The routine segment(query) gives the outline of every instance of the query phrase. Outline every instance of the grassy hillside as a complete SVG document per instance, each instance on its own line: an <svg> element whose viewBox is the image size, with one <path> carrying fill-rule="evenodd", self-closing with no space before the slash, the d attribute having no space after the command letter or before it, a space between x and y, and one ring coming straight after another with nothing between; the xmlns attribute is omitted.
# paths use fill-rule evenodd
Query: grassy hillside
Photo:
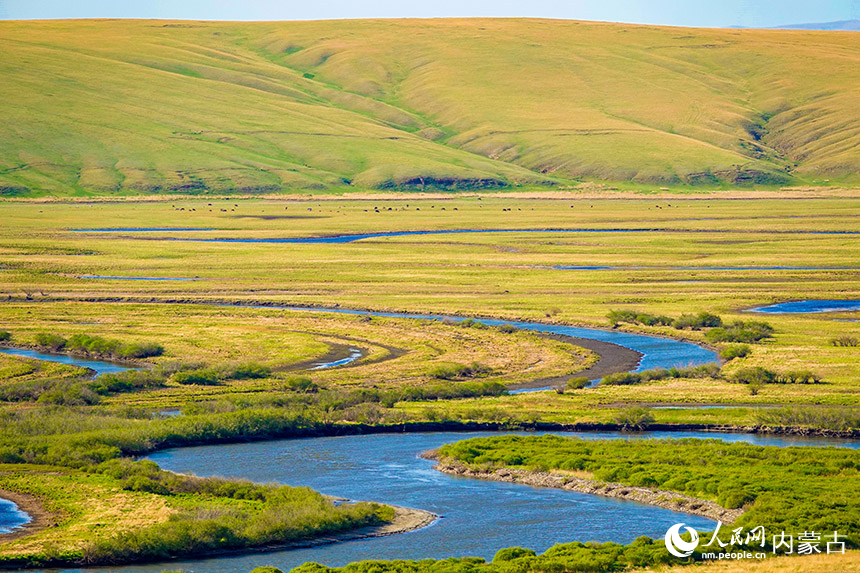
<svg viewBox="0 0 860 573"><path fill-rule="evenodd" d="M10 196L160 192L274 192L291 189L386 188L488 188L526 184L568 184L580 180L629 181L667 186L857 182L860 169L860 36L851 33L772 30L702 30L563 21L470 19L258 23L119 21L0 22L0 112L0 195Z"/></svg>

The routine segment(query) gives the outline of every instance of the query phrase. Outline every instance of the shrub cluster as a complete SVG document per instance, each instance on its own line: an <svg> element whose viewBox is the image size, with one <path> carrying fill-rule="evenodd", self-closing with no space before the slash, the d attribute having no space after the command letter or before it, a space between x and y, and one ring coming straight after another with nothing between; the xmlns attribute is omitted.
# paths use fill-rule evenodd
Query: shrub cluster
<svg viewBox="0 0 860 573"><path fill-rule="evenodd" d="M860 346L860 338L853 336L848 335L844 335L831 339L830 343L832 346L839 347L855 347Z"/></svg>
<svg viewBox="0 0 860 573"><path fill-rule="evenodd" d="M623 310L613 310L608 313L607 317L611 325L615 326L621 323L640 324L649 326L660 325L667 326L672 325L673 319L663 315L655 315L633 311Z"/></svg>
<svg viewBox="0 0 860 573"><path fill-rule="evenodd" d="M747 343L752 343L757 342L763 339L772 337L774 330L772 326L765 322L759 321L737 321L732 324L711 329L705 335L706 340L713 343L724 342Z"/></svg>
<svg viewBox="0 0 860 573"><path fill-rule="evenodd" d="M677 329L702 330L707 329L706 338L711 343L722 342L752 343L772 336L774 330L772 326L762 321L736 321L730 324L724 324L720 316L706 312L701 312L697 314L684 314L674 319L664 316L625 310L613 310L608 313L607 318L612 326L616 326L620 323L640 324L650 326L656 325L671 326Z"/></svg>
<svg viewBox="0 0 860 573"><path fill-rule="evenodd" d="M0 342L7 342L11 340L12 336L10 332L6 331L0 331Z"/></svg>
<svg viewBox="0 0 860 573"><path fill-rule="evenodd" d="M750 346L743 344L739 344L729 344L720 350L720 357L727 361L748 356L751 352Z"/></svg>
<svg viewBox="0 0 860 573"><path fill-rule="evenodd" d="M207 367L196 364L173 364L169 369L172 373L171 378L174 382L184 385L217 385L226 380L261 379L271 376L271 369L267 366L251 362L249 363L224 365L216 367Z"/></svg>
<svg viewBox="0 0 860 573"><path fill-rule="evenodd" d="M674 378L700 379L707 378L719 378L720 374L720 366L714 363L701 365L681 368L672 368L668 369L660 368L638 372L623 372L608 375L601 380L601 384L612 385L634 385L659 380Z"/></svg>
<svg viewBox="0 0 860 573"><path fill-rule="evenodd" d="M807 369L790 370L780 373L766 369L762 367L747 367L736 370L732 375L730 379L732 382L744 384L817 384L822 383L822 378L816 374Z"/></svg>
<svg viewBox="0 0 860 573"><path fill-rule="evenodd" d="M756 410L757 423L770 426L795 427L801 426L827 430L842 431L860 428L860 409L843 407L825 407L792 406L788 407Z"/></svg>
<svg viewBox="0 0 860 573"><path fill-rule="evenodd" d="M470 365L454 364L443 364L433 367L427 374L433 378L448 380L479 377L488 375L492 373L492 369L485 365L475 362Z"/></svg>
<svg viewBox="0 0 860 573"><path fill-rule="evenodd" d="M79 353L117 359L139 359L163 355L164 349L161 345L154 343L126 343L117 340L84 334L76 334L67 339L57 333L38 333L35 338L36 344L47 350L57 352L63 350Z"/></svg>

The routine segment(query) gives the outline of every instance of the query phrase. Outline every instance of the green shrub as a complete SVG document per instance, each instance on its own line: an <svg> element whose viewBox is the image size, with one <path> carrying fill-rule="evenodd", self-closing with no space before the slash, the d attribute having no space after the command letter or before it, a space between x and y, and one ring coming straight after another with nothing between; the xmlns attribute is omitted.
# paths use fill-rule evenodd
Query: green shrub
<svg viewBox="0 0 860 573"><path fill-rule="evenodd" d="M761 367L746 367L737 370L732 376L731 380L736 383L745 384L768 384L775 383L778 377L776 373Z"/></svg>
<svg viewBox="0 0 860 573"><path fill-rule="evenodd" d="M0 331L0 342L7 342L11 340L12 336L10 332L6 331Z"/></svg>
<svg viewBox="0 0 860 573"><path fill-rule="evenodd" d="M757 410L756 414L757 422L764 425L792 427L808 427L839 431L854 429L860 429L860 409L843 407L825 407L791 406L789 407Z"/></svg>
<svg viewBox="0 0 860 573"><path fill-rule="evenodd" d="M751 352L750 346L743 344L730 344L720 350L720 356L727 361L748 356Z"/></svg>
<svg viewBox="0 0 860 573"><path fill-rule="evenodd" d="M519 329L510 324L503 324L499 326L498 325L497 330L502 333L509 334L519 331L517 330Z"/></svg>
<svg viewBox="0 0 860 573"><path fill-rule="evenodd" d="M656 421L650 409L636 406L623 409L614 415L613 421L626 429L644 430L649 425Z"/></svg>
<svg viewBox="0 0 860 573"><path fill-rule="evenodd" d="M493 563L500 563L514 560L523 557L532 557L536 556L536 552L530 549L518 547L512 547L499 550L495 555L493 559Z"/></svg>
<svg viewBox="0 0 860 573"><path fill-rule="evenodd" d="M169 495L170 491L165 485L148 477L138 475L130 478L123 482L122 489L129 491L145 492L162 495Z"/></svg>
<svg viewBox="0 0 860 573"><path fill-rule="evenodd" d="M319 386L313 382L311 378L307 376L291 376L284 381L282 385L283 389L303 393L314 393L319 391Z"/></svg>
<svg viewBox="0 0 860 573"><path fill-rule="evenodd" d="M128 392L136 390L163 387L167 378L160 373L149 370L127 370L122 372L102 374L93 381L88 384L91 390L99 394L104 395L114 393Z"/></svg>
<svg viewBox="0 0 860 573"><path fill-rule="evenodd" d="M172 377L173 381L179 384L186 385L215 385L220 384L216 373L213 369L203 368L204 369L186 370L175 373Z"/></svg>
<svg viewBox="0 0 860 573"><path fill-rule="evenodd" d="M487 375L491 373L492 369L480 363L474 362L470 365L454 364L445 364L439 365L431 369L428 373L429 376L439 379L450 380L461 378L473 378Z"/></svg>
<svg viewBox="0 0 860 573"><path fill-rule="evenodd" d="M620 323L640 324L648 326L661 325L670 325L674 322L672 318L662 315L655 315L633 311L619 310L609 311L607 317L611 326L616 326Z"/></svg>
<svg viewBox="0 0 860 573"><path fill-rule="evenodd" d="M626 372L611 374L605 377L601 381L602 384L613 385L633 385L658 380L673 378L687 378L691 379L718 378L720 375L720 366L714 363L710 363L702 365L689 367L679 368L674 367L669 369L660 368L638 372Z"/></svg>
<svg viewBox="0 0 860 573"><path fill-rule="evenodd" d="M99 396L87 386L81 383L63 383L57 384L41 393L36 401L41 404L49 404L69 406L80 406L97 404L100 400Z"/></svg>
<svg viewBox="0 0 860 573"><path fill-rule="evenodd" d="M38 333L35 338L36 344L41 347L55 352L63 349L66 345L68 341L63 337L54 333Z"/></svg>
<svg viewBox="0 0 860 573"><path fill-rule="evenodd" d="M608 385L634 385L643 382L642 376L638 373L626 372L620 372L607 375L601 380L601 384Z"/></svg>
<svg viewBox="0 0 860 573"><path fill-rule="evenodd" d="M830 340L830 345L837 347L856 347L860 345L860 338L855 336L845 335L840 336Z"/></svg>
<svg viewBox="0 0 860 573"><path fill-rule="evenodd" d="M268 378L271 374L271 370L268 366L252 362L245 364L226 366L221 369L218 373L218 377L222 379L233 380L256 379Z"/></svg>
<svg viewBox="0 0 860 573"><path fill-rule="evenodd" d="M763 339L772 337L774 330L772 326L767 323L759 321L737 321L728 326L711 329L705 336L706 340L713 343L726 342L751 343L757 342Z"/></svg>
<svg viewBox="0 0 860 573"><path fill-rule="evenodd" d="M586 377L575 377L568 380L566 384L567 389L572 390L582 389L588 387L590 384L590 380Z"/></svg>
<svg viewBox="0 0 860 573"><path fill-rule="evenodd" d="M465 328L484 329L488 328L487 325L482 322L476 320L471 318L458 322L460 327Z"/></svg>
<svg viewBox="0 0 860 573"><path fill-rule="evenodd" d="M778 375L777 380L778 383L789 384L818 384L822 382L821 377L807 369L800 369L785 372Z"/></svg>
<svg viewBox="0 0 860 573"><path fill-rule="evenodd" d="M677 329L686 329L699 330L703 328L709 328L720 327L723 323L719 316L706 312L701 312L696 315L691 315L685 314L674 320L672 326Z"/></svg>

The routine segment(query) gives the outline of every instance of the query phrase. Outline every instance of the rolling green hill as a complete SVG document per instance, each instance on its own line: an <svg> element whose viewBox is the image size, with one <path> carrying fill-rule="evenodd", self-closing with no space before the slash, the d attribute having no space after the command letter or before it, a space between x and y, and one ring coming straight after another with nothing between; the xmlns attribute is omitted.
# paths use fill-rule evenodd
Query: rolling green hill
<svg viewBox="0 0 860 573"><path fill-rule="evenodd" d="M3 196L231 192L253 193L338 188L459 189L538 184L568 184L584 180L715 187L801 183L857 183L860 179L860 34L845 32L689 29L564 21L506 19L242 23L103 20L94 21L0 22L0 192Z"/></svg>

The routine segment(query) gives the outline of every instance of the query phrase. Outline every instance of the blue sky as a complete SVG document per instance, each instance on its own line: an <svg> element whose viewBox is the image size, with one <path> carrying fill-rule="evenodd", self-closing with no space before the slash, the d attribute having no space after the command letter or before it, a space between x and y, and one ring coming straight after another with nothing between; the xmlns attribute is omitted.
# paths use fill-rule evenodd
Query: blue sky
<svg viewBox="0 0 860 573"><path fill-rule="evenodd" d="M796 23L821 22L860 18L860 0L628 0L437 0L418 2L406 0L374 0L366 1L344 0L146 0L136 1L114 0L0 0L0 19L108 17L113 18L157 18L235 20L297 20L342 18L449 17L482 16L509 17L521 16L568 19L598 20L685 26L732 26L765 27Z"/></svg>

